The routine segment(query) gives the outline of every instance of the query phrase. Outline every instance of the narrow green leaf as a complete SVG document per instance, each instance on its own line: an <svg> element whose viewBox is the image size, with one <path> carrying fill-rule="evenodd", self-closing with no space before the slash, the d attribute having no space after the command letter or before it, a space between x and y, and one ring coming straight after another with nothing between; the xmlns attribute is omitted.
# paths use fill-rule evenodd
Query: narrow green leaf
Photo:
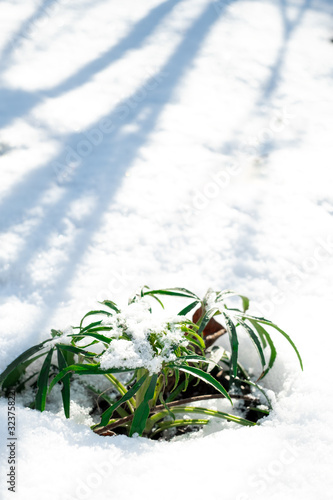
<svg viewBox="0 0 333 500"><path fill-rule="evenodd" d="M243 312L245 313L249 308L250 301L249 300L247 297L240 295L240 296L242 300L243 308Z"/></svg>
<svg viewBox="0 0 333 500"><path fill-rule="evenodd" d="M122 397L102 414L100 424L98 424L98 427L107 425L113 413L117 408L130 399L135 395L146 379L148 375L149 374L146 374L140 378L132 387L132 388L127 391Z"/></svg>
<svg viewBox="0 0 333 500"><path fill-rule="evenodd" d="M198 299L187 306L178 313L179 316L184 316L190 312L190 311L194 309L199 302Z"/></svg>
<svg viewBox="0 0 333 500"><path fill-rule="evenodd" d="M82 336L82 339L86 337L91 337L108 344L112 341L112 338L104 336L104 335L96 333L92 333L90 332L89 334L85 334L85 336ZM80 334L73 334L72 337L80 338Z"/></svg>
<svg viewBox="0 0 333 500"><path fill-rule="evenodd" d="M159 399L163 406L164 406L167 413L172 419L173 420L175 420L175 416L174 414L167 405L163 397L163 395L161 392L159 395Z"/></svg>
<svg viewBox="0 0 333 500"><path fill-rule="evenodd" d="M53 354L54 348L51 348L46 357L43 364L37 381L37 385L38 389L35 400L35 405L36 409L42 412L45 408L46 397L47 393L47 389L52 356Z"/></svg>
<svg viewBox="0 0 333 500"><path fill-rule="evenodd" d="M201 319L197 323L199 327L198 333L199 335L202 334L202 333L209 322L214 315L218 310L217 308L212 308L205 312L205 313Z"/></svg>
<svg viewBox="0 0 333 500"><path fill-rule="evenodd" d="M102 325L94 327L87 329L89 330L81 331L80 333L76 334L76 338L77 337L83 336L83 334L86 336L90 336L92 332L93 333L98 333L104 331L111 331L112 329L112 327L108 326L100 326Z"/></svg>
<svg viewBox="0 0 333 500"><path fill-rule="evenodd" d="M204 364L216 366L221 369L221 364L220 366L218 362L222 357L224 355L220 355L218 361L215 361L215 359L211 357L202 356L195 354L190 354L192 355L187 355L177 358L177 361L184 361L187 363L204 363ZM207 372L211 371L212 369L211 367L210 371L207 367ZM223 347L221 349L224 351Z"/></svg>
<svg viewBox="0 0 333 500"><path fill-rule="evenodd" d="M207 383L211 385L221 393L233 404L231 399L228 393L224 387L213 377L211 375L196 367L174 364L170 364L169 366L176 368L183 372L191 374Z"/></svg>
<svg viewBox="0 0 333 500"><path fill-rule="evenodd" d="M92 315L103 314L108 316L112 316L112 313L108 312L104 310L93 310L84 315L82 319L81 318L80 327L81 329L83 322L85 318Z"/></svg>
<svg viewBox="0 0 333 500"><path fill-rule="evenodd" d="M190 343L193 347L195 346L199 351L200 349L201 353L204 353L204 348L200 345L202 344L193 339L191 339Z"/></svg>
<svg viewBox="0 0 333 500"><path fill-rule="evenodd" d="M113 368L106 370L102 370L98 364L75 364L69 366L61 371L52 381L49 388L49 392L51 391L55 384L59 382L67 373L71 372L76 373L79 375L100 375L98 374L104 375L108 373L121 373L130 372L134 369L122 368Z"/></svg>
<svg viewBox="0 0 333 500"><path fill-rule="evenodd" d="M170 394L168 398L166 399L166 403L172 402L180 393L184 389L185 385L185 380L180 384L175 386L173 390Z"/></svg>
<svg viewBox="0 0 333 500"><path fill-rule="evenodd" d="M260 334L265 338L266 338L271 351L270 360L269 358L268 367L263 372L260 376L258 380L260 380L266 376L269 371L273 366L277 355L277 352L274 344L270 336L266 330L257 322L253 320L248 320L251 322L258 332Z"/></svg>
<svg viewBox="0 0 333 500"><path fill-rule="evenodd" d="M280 332L283 335L293 348L297 356L302 370L303 370L303 364L302 359L298 350L296 346L287 333L285 332L275 324L272 322L264 318L252 316L253 315L245 314L244 312L243 317L244 317L250 320L254 320L260 323L264 324L273 328Z"/></svg>
<svg viewBox="0 0 333 500"><path fill-rule="evenodd" d="M202 419L186 419L182 420L177 420L170 422L163 422L159 424L157 424L158 428L153 432L151 436L153 437L154 436L158 433L169 428L176 427L182 427L192 425L207 425L209 421L210 420Z"/></svg>
<svg viewBox="0 0 333 500"><path fill-rule="evenodd" d="M52 341L54 339L50 338L52 339L48 339L37 345L28 349L16 358L13 362L9 364L5 370L1 373L0 378L0 384L1 386L3 382L8 376L14 370L22 363L28 359L31 356L39 351L44 348L44 345L48 342Z"/></svg>
<svg viewBox="0 0 333 500"><path fill-rule="evenodd" d="M65 351L71 352L75 354L81 354L87 357L91 358L97 355L95 354L97 353L87 351L83 349L79 348L76 347L71 345L59 344L60 345L62 350Z"/></svg>
<svg viewBox="0 0 333 500"><path fill-rule="evenodd" d="M171 391L173 393L174 389L175 390L179 383L180 377L179 370L175 369L174 371L175 379L174 385Z"/></svg>
<svg viewBox="0 0 333 500"><path fill-rule="evenodd" d="M194 293L184 288L171 288L167 289L149 290L142 295L155 295L157 294L162 295L177 296L181 297L194 298L198 300L201 300Z"/></svg>
<svg viewBox="0 0 333 500"><path fill-rule="evenodd" d="M98 320L98 321L91 323L85 327L83 328L81 328L80 332L77 333L76 336L82 335L88 330L93 329L93 328L98 326L102 324L102 320Z"/></svg>
<svg viewBox="0 0 333 500"><path fill-rule="evenodd" d="M200 298L193 292L185 288L181 287L173 287L175 288L167 289L168 290L172 290L183 292L190 295L194 298L200 301Z"/></svg>
<svg viewBox="0 0 333 500"><path fill-rule="evenodd" d="M140 296L143 297L144 295L144 289L145 289L149 290L149 286L145 285L144 285L141 290Z"/></svg>
<svg viewBox="0 0 333 500"><path fill-rule="evenodd" d="M296 346L287 333L285 332L275 324L272 323L268 321L261 321L259 322L269 326L270 326L278 331L283 335L293 348L297 356L302 370L303 370L303 364L302 359L298 350ZM268 343L268 337L266 336Z"/></svg>
<svg viewBox="0 0 333 500"><path fill-rule="evenodd" d="M264 349L265 348L267 347L267 342L266 337L263 333L263 327L258 323L253 320L248 320L254 327L258 333L259 336Z"/></svg>
<svg viewBox="0 0 333 500"><path fill-rule="evenodd" d="M183 391L185 393L187 391L189 383L192 379L193 378L188 372L184 372L185 374L185 385Z"/></svg>
<svg viewBox="0 0 333 500"><path fill-rule="evenodd" d="M218 411L198 407L186 406L182 407L181 405L177 407L171 407L173 413L189 413L202 414L211 416L223 419L237 423L241 425L248 426L255 426L256 423L231 414Z"/></svg>
<svg viewBox="0 0 333 500"><path fill-rule="evenodd" d="M63 332L60 330L51 329L51 335L54 339L55 338L59 336L63 335Z"/></svg>
<svg viewBox="0 0 333 500"><path fill-rule="evenodd" d="M104 300L104 301L98 303L105 305L113 310L117 313L119 313L121 312L118 308L116 304L112 301L108 300Z"/></svg>
<svg viewBox="0 0 333 500"><path fill-rule="evenodd" d="M236 378L236 381L238 381L242 384L243 383L251 386L256 388L258 391L262 393L266 400L270 409L272 409L272 405L270 400L267 395L264 389L258 384L250 380L248 380Z"/></svg>
<svg viewBox="0 0 333 500"><path fill-rule="evenodd" d="M181 287L176 287L172 289L176 290L183 291L191 295L195 298L199 300L201 299L193 292L185 288Z"/></svg>
<svg viewBox="0 0 333 500"><path fill-rule="evenodd" d="M68 374L64 376L62 380L63 386L61 391L64 411L66 418L70 418L70 374ZM60 372L68 366L64 355L62 351L61 346L57 345L57 354L59 370Z"/></svg>
<svg viewBox="0 0 333 500"><path fill-rule="evenodd" d="M200 335L193 331L191 331L188 335L187 337L193 337L198 340L197 341L201 350L201 351L205 351L205 347L206 349L205 343L203 339ZM190 342L193 343L195 342L191 339Z"/></svg>
<svg viewBox="0 0 333 500"><path fill-rule="evenodd" d="M265 415L269 415L271 413L267 410L255 407L248 407L247 410L252 411L257 411L255 412L261 413Z"/></svg>
<svg viewBox="0 0 333 500"><path fill-rule="evenodd" d="M233 296L237 296L241 298L242 302L243 310L244 313L248 310L250 301L249 301L248 297L239 294L231 290L228 290L217 293L216 300L216 302L220 302L223 301L228 298Z"/></svg>
<svg viewBox="0 0 333 500"><path fill-rule="evenodd" d="M240 325L244 328L249 335L255 346L258 352L263 370L264 370L266 363L266 362L263 351L260 341L255 333L249 325L243 321L239 319L239 321Z"/></svg>
<svg viewBox="0 0 333 500"><path fill-rule="evenodd" d="M161 306L164 310L164 306L163 304L159 298L152 294L149 295L156 300Z"/></svg>
<svg viewBox="0 0 333 500"><path fill-rule="evenodd" d="M25 385L28 381L32 379L37 375L38 375L39 371L36 371L31 375L18 384L15 388L15 391L18 393L20 393L23 389L24 391Z"/></svg>
<svg viewBox="0 0 333 500"><path fill-rule="evenodd" d="M200 362L209 363L209 359L207 357L199 355L195 353L190 353L192 354L187 354L183 356L178 357L177 360L178 361L185 361L186 363L191 362Z"/></svg>
<svg viewBox="0 0 333 500"><path fill-rule="evenodd" d="M17 384L20 378L23 374L28 366L34 362L36 360L41 357L45 355L45 352L27 360L19 365L12 371L10 373L6 378L3 383L3 388L6 389L12 387Z"/></svg>
<svg viewBox="0 0 333 500"><path fill-rule="evenodd" d="M158 377L158 374L153 374L151 377L150 383L148 388L141 403L135 411L134 416L130 430L129 435L130 437L137 433L142 436L150 412L149 401L153 399L156 385Z"/></svg>
<svg viewBox="0 0 333 500"><path fill-rule="evenodd" d="M237 372L238 348L238 344L239 344L235 325L234 324L230 317L227 313L223 312L223 315L225 319L226 327L226 328L228 332L231 349L231 360L233 378L237 376Z"/></svg>
<svg viewBox="0 0 333 500"><path fill-rule="evenodd" d="M102 392L94 387L90 385L87 385L88 389L92 391L97 397L97 405L100 398L101 399L105 401L109 404L109 406L113 405L116 401L110 397L104 392ZM125 409L121 408L118 407L117 412L120 416L121 417L125 417L129 415L129 414ZM97 428L100 426L98 425L91 427L93 428Z"/></svg>

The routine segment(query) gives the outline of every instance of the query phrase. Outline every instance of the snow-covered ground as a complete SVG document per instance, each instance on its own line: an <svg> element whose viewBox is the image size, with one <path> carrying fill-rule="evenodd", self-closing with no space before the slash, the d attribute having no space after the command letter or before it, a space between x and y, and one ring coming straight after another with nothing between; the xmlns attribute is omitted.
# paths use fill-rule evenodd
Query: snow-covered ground
<svg viewBox="0 0 333 500"><path fill-rule="evenodd" d="M75 499L170 498L214 496L226 500L332 499L333 442L331 380L333 245L333 94L332 0L140 0L57 0L3 0L0 4L0 319L0 371L19 353L47 336L50 329L74 324L101 299L110 298L121 303L139 286L164 287L183 286L203 294L207 288L232 288L252 298L252 311L268 316L289 332L303 355L305 371L301 374L295 355L284 340L277 339L280 357L264 385L274 391L276 400L271 416L256 428L242 428L216 421L200 432L168 443L121 437L101 438L84 425L83 409L74 405L74 419L18 408L18 470L16 499ZM1 400L1 498L12 498L6 487L7 461L7 406ZM253 363L251 350L241 357L245 366Z"/></svg>

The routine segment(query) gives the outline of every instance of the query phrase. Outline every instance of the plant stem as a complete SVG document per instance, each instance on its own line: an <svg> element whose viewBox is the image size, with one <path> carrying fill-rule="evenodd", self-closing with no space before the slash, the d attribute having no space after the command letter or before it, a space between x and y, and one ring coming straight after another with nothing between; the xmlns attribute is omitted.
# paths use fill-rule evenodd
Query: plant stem
<svg viewBox="0 0 333 500"><path fill-rule="evenodd" d="M166 403L166 407L167 406L172 409L172 407L184 405L194 402L212 399L225 399L225 396L221 394L215 394L211 395L205 395L188 398L181 400L173 401L175 402ZM130 416L119 419L115 422L108 425L104 427L94 429L94 432L101 435L107 431L117 427L118 426L131 421L133 419L133 415L128 415ZM255 402L260 402L257 398L249 396L243 395L231 395L230 393L230 397L237 399L243 399L244 401ZM151 413L156 413L161 411L165 409L165 405L159 405L152 408Z"/></svg>
<svg viewBox="0 0 333 500"><path fill-rule="evenodd" d="M205 340L205 343L206 349L214 344L217 339L221 336L227 332L227 331L223 326L223 328L216 332L205 337L204 342Z"/></svg>
<svg viewBox="0 0 333 500"><path fill-rule="evenodd" d="M109 373L110 374L105 374L105 376L119 392L122 396L126 394L127 390L126 388L113 374ZM132 398L128 401L127 402L131 413L133 413L136 406L136 404L134 398Z"/></svg>
<svg viewBox="0 0 333 500"><path fill-rule="evenodd" d="M167 422L159 424L159 428L153 432L154 433L150 436L152 437L156 435L156 434L169 428L176 427L182 427L192 425L207 425L209 421L210 420L202 419L187 419L185 420L176 420L172 422Z"/></svg>
<svg viewBox="0 0 333 500"><path fill-rule="evenodd" d="M137 392L135 396L135 402L136 408L138 408L143 400L147 390L150 384L151 378L151 376L147 376L146 380L144 382ZM139 368L137 374L137 380L139 380L145 375L149 373L147 369L143 368Z"/></svg>
<svg viewBox="0 0 333 500"><path fill-rule="evenodd" d="M178 413L184 414L185 413L190 413L207 415L223 419L237 423L241 425L246 425L255 426L255 423L227 413L217 411L204 408L188 406L181 406L177 408L172 408L172 410L175 414ZM168 415L168 413L165 409L164 411L154 414L151 418L153 424L154 424ZM157 424L160 426L161 424Z"/></svg>
<svg viewBox="0 0 333 500"><path fill-rule="evenodd" d="M153 400L151 402L151 407L155 407L156 403L157 400L160 393L164 387L165 382L165 378L163 372L159 377L156 386Z"/></svg>

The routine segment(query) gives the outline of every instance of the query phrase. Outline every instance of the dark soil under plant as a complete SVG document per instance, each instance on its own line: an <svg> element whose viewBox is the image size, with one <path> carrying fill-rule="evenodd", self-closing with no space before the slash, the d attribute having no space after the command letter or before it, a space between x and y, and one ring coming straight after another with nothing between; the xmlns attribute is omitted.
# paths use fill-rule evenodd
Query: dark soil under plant
<svg viewBox="0 0 333 500"><path fill-rule="evenodd" d="M243 417L255 423L264 416L261 410L256 410L257 406L262 404L258 398L252 394L251 388L247 385L240 383L235 385L235 393L230 392L233 398L241 401L241 409L243 413ZM221 397L221 395L217 390L201 381L190 381L186 390L179 393L174 403L180 401L185 404L191 398L192 402L205 400L206 398L213 399L211 396ZM183 435L187 433L198 431L202 426L196 425L191 425L174 429L172 433L168 432L152 437L152 439L158 440L162 438L166 440L176 436ZM214 378L219 381L228 392L230 388L230 377L223 369L214 368L211 373ZM95 404L90 413L91 416L100 416L104 411L108 409L110 405L101 397ZM120 426L112 429L112 435L125 435L127 430ZM180 383L185 382L185 376L181 374ZM170 392L165 395L170 397Z"/></svg>

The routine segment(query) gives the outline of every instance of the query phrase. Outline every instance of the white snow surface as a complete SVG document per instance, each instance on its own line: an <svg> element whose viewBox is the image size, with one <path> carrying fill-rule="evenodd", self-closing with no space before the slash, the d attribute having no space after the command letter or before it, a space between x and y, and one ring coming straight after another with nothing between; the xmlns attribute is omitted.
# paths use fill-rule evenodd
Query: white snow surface
<svg viewBox="0 0 333 500"><path fill-rule="evenodd" d="M187 319L183 316L169 317L167 314L153 313L147 300L143 299L130 304L120 312L103 320L103 324L113 328L105 334L114 339L99 359L101 368L105 370L112 368L146 368L151 374L160 372L164 362L174 361L177 357L174 353L175 349L181 346L186 347L188 343L182 330L183 322ZM129 339L118 338L124 334L128 335ZM158 340L159 347L155 346ZM154 347L158 350L155 353ZM150 337L153 332L153 338Z"/></svg>
<svg viewBox="0 0 333 500"><path fill-rule="evenodd" d="M79 0L3 0L0 4L0 347L0 370L24 350L49 336L49 331L77 325L83 315L105 298L124 303L132 291L145 284L153 288L181 286L203 295L207 289L234 289L251 298L251 311L265 315L289 332L302 354L305 370L301 373L294 352L280 334L275 337L279 353L274 369L263 382L274 400L274 411L255 428L238 428L236 424L212 421L203 431L167 442L122 437L104 438L91 433L87 409L75 400L72 420L50 411L43 413L17 406L17 492L7 491L7 401L0 400L1 469L1 498L30 499L153 499L217 497L226 500L332 500L332 463L333 451L331 367L332 359L332 326L329 320L332 305L333 207L332 131L333 119L333 43L332 2L328 0L145 0ZM259 374L256 356L249 341L242 339L240 361ZM230 410L227 401L213 401L212 408ZM170 300L171 315L181 309Z"/></svg>

